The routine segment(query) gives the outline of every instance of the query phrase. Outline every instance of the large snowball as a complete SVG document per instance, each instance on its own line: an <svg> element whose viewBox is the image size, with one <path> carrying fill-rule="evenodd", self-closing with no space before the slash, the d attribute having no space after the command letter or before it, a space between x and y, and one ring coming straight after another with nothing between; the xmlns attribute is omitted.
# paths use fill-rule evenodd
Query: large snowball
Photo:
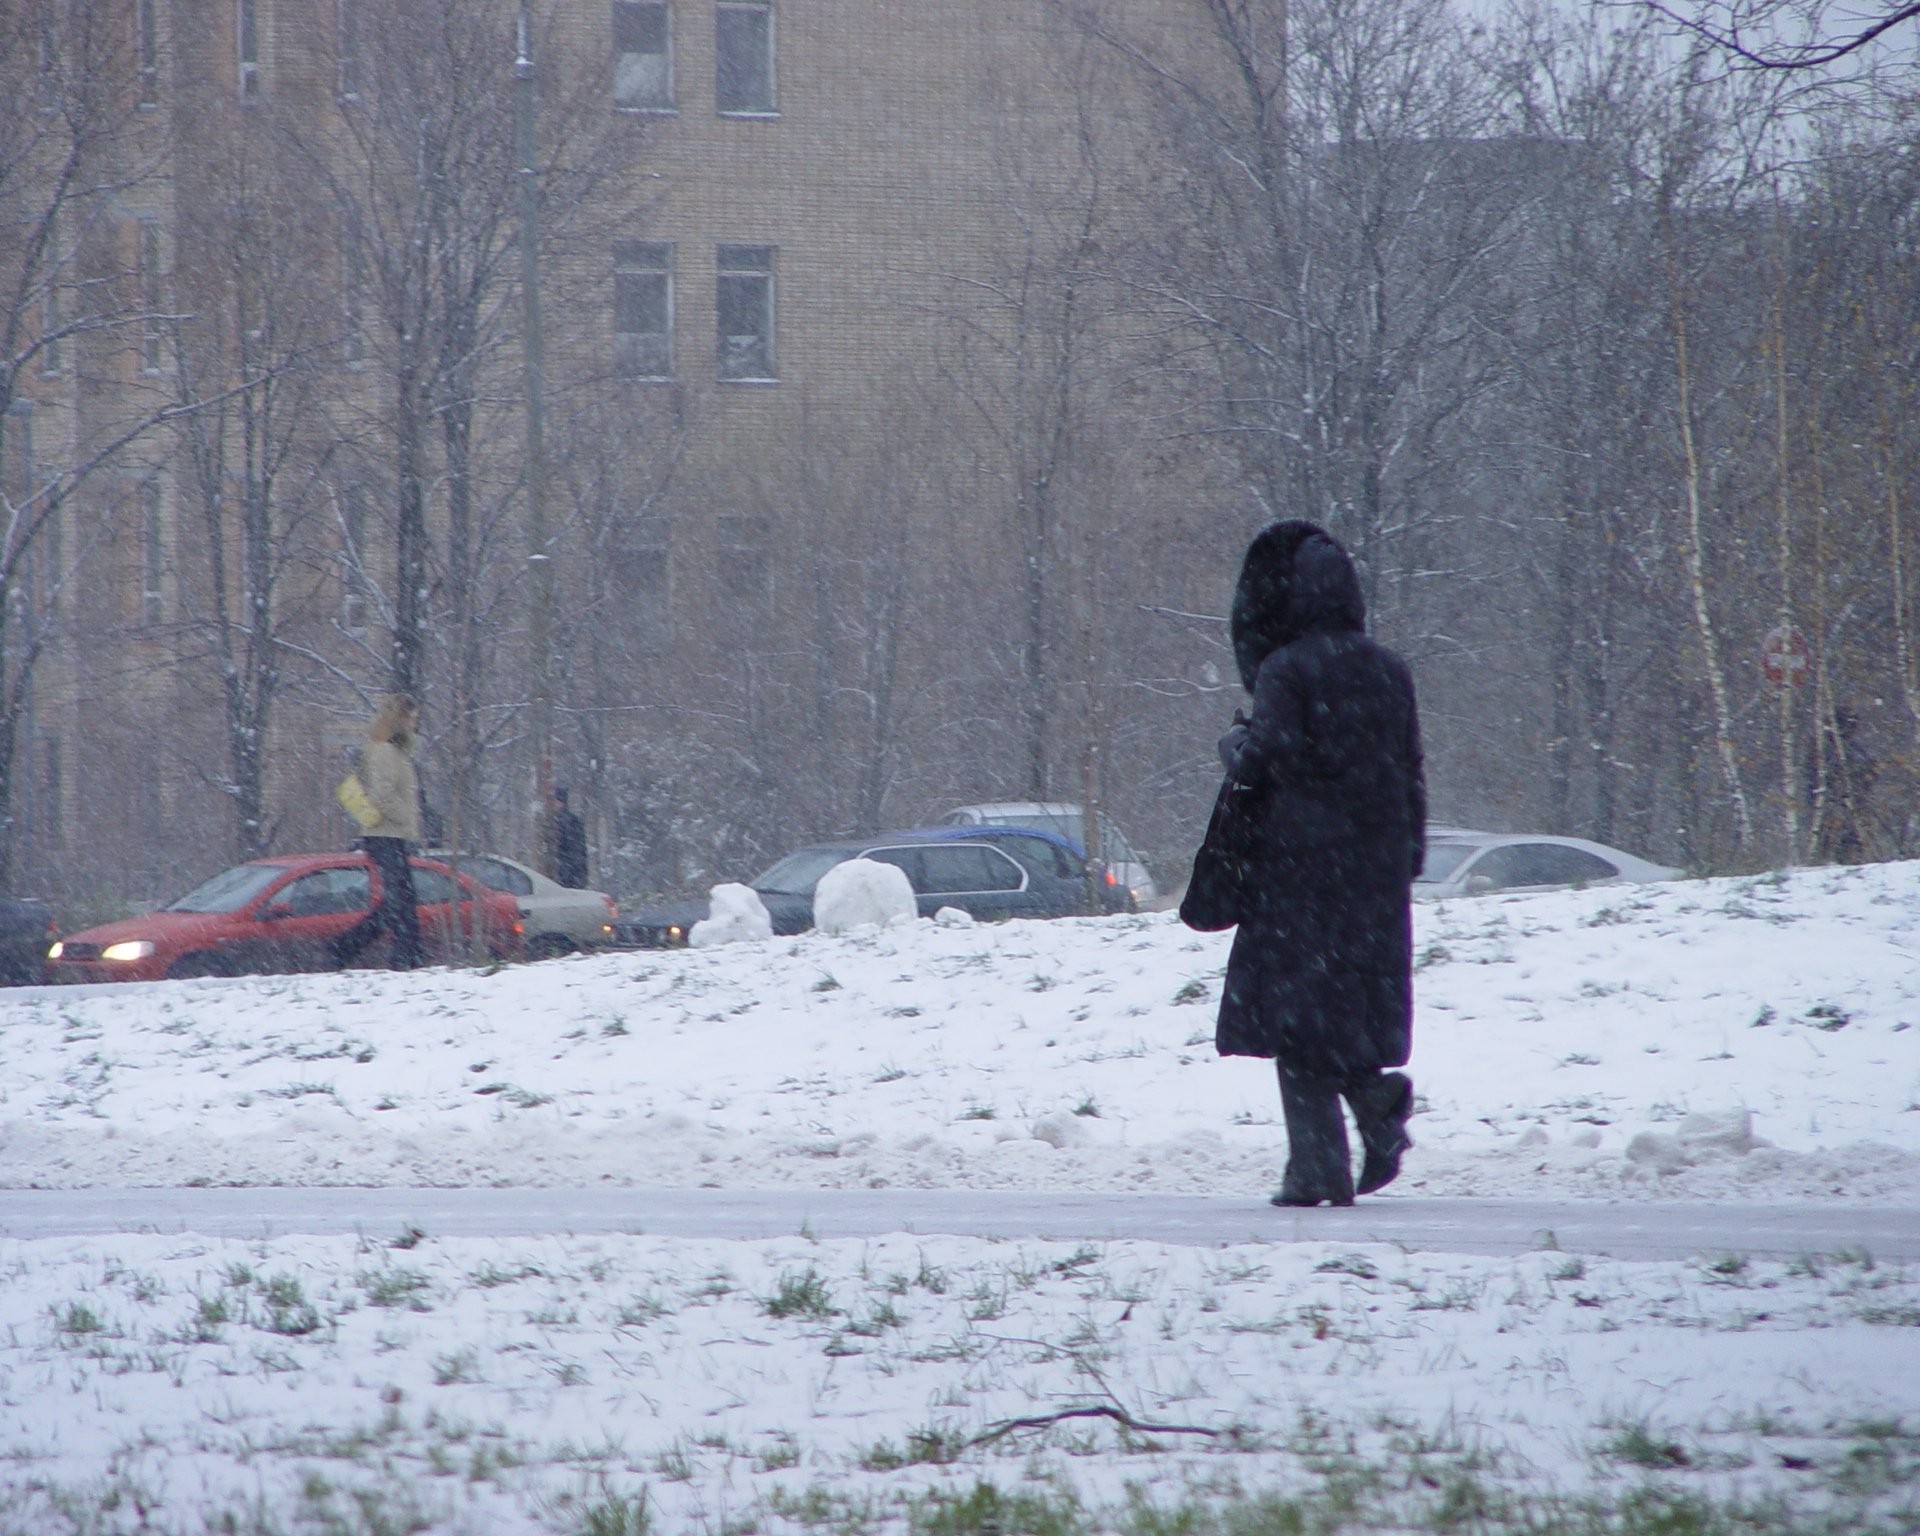
<svg viewBox="0 0 1920 1536"><path fill-rule="evenodd" d="M765 939L772 936L772 921L757 892L743 884L728 883L715 886L710 893L710 917L694 924L687 936L691 947L708 947L727 943Z"/></svg>
<svg viewBox="0 0 1920 1536"><path fill-rule="evenodd" d="M919 915L914 893L906 873L893 865L865 859L852 859L832 867L819 880L813 897L815 927L823 933L841 934L864 925L886 925L914 920Z"/></svg>

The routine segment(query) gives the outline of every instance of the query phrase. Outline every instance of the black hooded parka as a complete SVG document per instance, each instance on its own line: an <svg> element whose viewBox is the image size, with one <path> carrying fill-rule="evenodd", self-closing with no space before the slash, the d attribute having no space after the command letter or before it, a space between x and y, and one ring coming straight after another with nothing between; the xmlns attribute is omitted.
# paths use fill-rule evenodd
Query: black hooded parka
<svg viewBox="0 0 1920 1536"><path fill-rule="evenodd" d="M1425 788L1414 689L1405 662L1365 634L1365 608L1353 563L1339 544L1310 522L1288 521L1263 529L1247 552L1232 607L1231 633L1241 678L1253 697L1250 717L1221 740L1228 776L1252 790L1247 842L1251 862L1218 1017L1216 1044L1220 1054L1272 1057L1288 1077L1339 1083L1408 1061L1411 1029L1411 884L1424 856Z"/></svg>

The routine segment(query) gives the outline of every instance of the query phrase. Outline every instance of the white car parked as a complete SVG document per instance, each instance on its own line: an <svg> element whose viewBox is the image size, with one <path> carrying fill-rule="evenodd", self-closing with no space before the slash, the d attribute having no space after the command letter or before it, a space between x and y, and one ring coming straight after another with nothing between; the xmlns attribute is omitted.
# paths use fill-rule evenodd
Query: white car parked
<svg viewBox="0 0 1920 1536"><path fill-rule="evenodd" d="M472 878L493 889L515 897L524 922L526 952L533 958L545 958L574 951L591 951L610 943L618 912L614 900L603 891L565 887L528 866L496 854L484 853L458 855L442 850L428 855L457 865Z"/></svg>
<svg viewBox="0 0 1920 1536"><path fill-rule="evenodd" d="M1683 870L1659 865L1588 840L1548 835L1499 834L1435 827L1429 829L1425 867L1412 889L1416 897L1437 898L1617 883L1658 881L1679 878Z"/></svg>
<svg viewBox="0 0 1920 1536"><path fill-rule="evenodd" d="M1085 815L1078 803L1025 801L988 803L958 807L941 816L938 824L958 826L1001 825L1041 830L1064 836L1085 847ZM1101 846L1096 856L1131 894L1134 908L1145 911L1158 898L1158 889L1146 865L1110 820L1100 818Z"/></svg>

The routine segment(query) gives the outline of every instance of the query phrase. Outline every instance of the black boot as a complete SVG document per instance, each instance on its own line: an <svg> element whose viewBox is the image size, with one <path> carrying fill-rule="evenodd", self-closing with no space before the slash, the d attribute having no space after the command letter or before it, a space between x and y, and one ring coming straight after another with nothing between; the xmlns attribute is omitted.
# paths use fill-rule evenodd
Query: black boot
<svg viewBox="0 0 1920 1536"><path fill-rule="evenodd" d="M1348 1095L1366 1152L1356 1190L1360 1194L1370 1194L1388 1185L1399 1175L1402 1156L1413 1144L1405 1126L1412 1112L1413 1093L1410 1079L1402 1073L1386 1072Z"/></svg>
<svg viewBox="0 0 1920 1536"><path fill-rule="evenodd" d="M1313 1207L1324 1204L1334 1207L1352 1207L1355 1202L1353 1196L1315 1196L1298 1192L1283 1181L1282 1188L1270 1197L1270 1204L1277 1207Z"/></svg>
<svg viewBox="0 0 1920 1536"><path fill-rule="evenodd" d="M1346 1129L1341 1107L1341 1088L1335 1081L1294 1078L1281 1069L1279 1083L1288 1140L1288 1157L1281 1186L1269 1202L1278 1206L1353 1205L1354 1191Z"/></svg>

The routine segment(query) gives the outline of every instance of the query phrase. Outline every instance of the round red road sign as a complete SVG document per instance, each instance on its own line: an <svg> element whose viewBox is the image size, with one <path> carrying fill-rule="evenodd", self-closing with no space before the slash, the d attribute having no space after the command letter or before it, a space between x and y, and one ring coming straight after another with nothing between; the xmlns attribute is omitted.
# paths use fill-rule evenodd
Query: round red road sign
<svg viewBox="0 0 1920 1536"><path fill-rule="evenodd" d="M1780 625L1768 632L1763 643L1762 654L1763 673L1769 685L1777 689L1793 688L1804 684L1810 675L1810 649L1803 633L1791 625Z"/></svg>

